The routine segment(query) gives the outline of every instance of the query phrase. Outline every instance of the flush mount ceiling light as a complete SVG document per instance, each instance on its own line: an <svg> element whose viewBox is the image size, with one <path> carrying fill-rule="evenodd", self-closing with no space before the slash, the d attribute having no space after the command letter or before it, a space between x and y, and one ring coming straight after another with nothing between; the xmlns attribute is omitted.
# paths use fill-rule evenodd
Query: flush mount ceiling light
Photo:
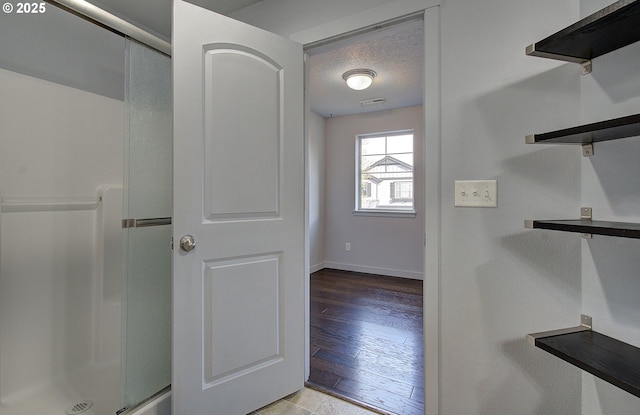
<svg viewBox="0 0 640 415"><path fill-rule="evenodd" d="M372 84L373 80L377 74L375 71L368 69L354 69L344 73L342 77L350 88L356 90L363 90L367 88Z"/></svg>

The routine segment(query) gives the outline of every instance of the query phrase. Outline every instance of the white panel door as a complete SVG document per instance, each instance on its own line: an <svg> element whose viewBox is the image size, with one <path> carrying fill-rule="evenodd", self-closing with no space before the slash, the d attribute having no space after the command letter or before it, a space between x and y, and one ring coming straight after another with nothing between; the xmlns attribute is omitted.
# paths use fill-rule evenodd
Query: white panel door
<svg viewBox="0 0 640 415"><path fill-rule="evenodd" d="M174 0L173 16L174 144L174 227L173 414L178 415L244 415L304 387L304 180L303 103L303 53L299 44L179 0ZM180 240L185 235L192 235L196 246L188 252L181 248Z"/></svg>

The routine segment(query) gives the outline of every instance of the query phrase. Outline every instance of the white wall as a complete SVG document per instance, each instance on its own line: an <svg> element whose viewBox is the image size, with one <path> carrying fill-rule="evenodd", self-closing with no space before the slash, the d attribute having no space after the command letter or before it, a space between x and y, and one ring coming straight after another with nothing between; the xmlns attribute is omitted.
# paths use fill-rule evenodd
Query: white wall
<svg viewBox="0 0 640 415"><path fill-rule="evenodd" d="M575 148L524 145L524 135L576 124L579 118L579 67L524 55L524 47L574 22L578 17L578 1L487 0L482 2L448 0L442 8L442 264L441 291L441 376L442 414L579 414L581 409L580 371L552 356L527 344L524 335L528 333L578 325L581 300L580 260L580 237L575 234L523 230L523 219L578 217L580 195L580 161ZM498 209L453 208L453 180L490 178L498 180Z"/></svg>
<svg viewBox="0 0 640 415"><path fill-rule="evenodd" d="M640 268L640 241L628 239L595 236L590 240L582 242L582 312L593 317L594 330L640 347L640 280L638 276ZM582 205L592 207L594 219L634 222L640 222L640 162L640 148L637 137L621 140L595 144L595 156L582 159ZM593 74L580 77L581 87L581 123L589 123L638 113L640 106L640 42L593 60ZM583 377L583 415L626 414L640 414L640 399L584 372ZM586 16L610 4L610 0L581 0L581 17Z"/></svg>
<svg viewBox="0 0 640 415"><path fill-rule="evenodd" d="M325 266L332 268L422 279L423 256L424 208L422 201L424 193L420 178L424 170L421 158L423 137L423 113L422 106L383 111L358 115L344 116L326 119L325 126L325 179L325 236L324 240ZM415 169L416 184L415 201L416 217L385 217L357 216L353 215L355 195L355 135L401 130L413 129L415 133L415 146L414 151L417 155ZM351 243L351 251L346 251L345 242Z"/></svg>
<svg viewBox="0 0 640 415"><path fill-rule="evenodd" d="M93 359L96 348L95 318L97 311L96 227L98 218L96 209L79 211L2 212L0 230L2 248L0 263L0 397L5 401L22 397L85 365ZM99 185L122 183L123 136L124 132L123 102L0 69L0 124L2 132L0 143L0 194L5 198L82 198L97 197Z"/></svg>
<svg viewBox="0 0 640 415"><path fill-rule="evenodd" d="M325 122L324 118L310 111L307 121L309 134L308 150L309 156L308 162L309 210L309 235L310 251L309 255L310 271L314 272L324 268L324 262L325 256L324 252L325 204Z"/></svg>

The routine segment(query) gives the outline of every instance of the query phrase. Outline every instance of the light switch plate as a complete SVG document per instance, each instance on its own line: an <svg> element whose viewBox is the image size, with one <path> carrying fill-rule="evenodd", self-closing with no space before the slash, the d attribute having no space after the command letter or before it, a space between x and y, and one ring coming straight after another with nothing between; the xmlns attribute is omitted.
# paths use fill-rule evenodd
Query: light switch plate
<svg viewBox="0 0 640 415"><path fill-rule="evenodd" d="M455 190L454 207L497 207L497 180L455 180Z"/></svg>

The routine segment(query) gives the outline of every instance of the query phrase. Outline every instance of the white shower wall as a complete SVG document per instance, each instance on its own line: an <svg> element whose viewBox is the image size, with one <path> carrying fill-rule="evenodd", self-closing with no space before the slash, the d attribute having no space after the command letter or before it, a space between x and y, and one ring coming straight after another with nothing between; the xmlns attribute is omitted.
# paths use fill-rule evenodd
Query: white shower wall
<svg viewBox="0 0 640 415"><path fill-rule="evenodd" d="M95 207L84 210L3 211L0 215L0 364L0 413L12 404L49 388L58 382L67 381L88 368L117 361L119 348L119 273L112 268L103 281L102 253L115 254L118 249L113 243L100 241L102 219L117 217L112 214L103 215L99 202ZM100 190L108 192L112 205L117 205L118 187L122 185L123 159L123 102L39 79L0 69L0 124L3 130L0 145L0 195L5 199L42 201L54 198L68 200L98 198ZM112 241L119 231L109 234ZM117 187L108 190L103 185Z"/></svg>

